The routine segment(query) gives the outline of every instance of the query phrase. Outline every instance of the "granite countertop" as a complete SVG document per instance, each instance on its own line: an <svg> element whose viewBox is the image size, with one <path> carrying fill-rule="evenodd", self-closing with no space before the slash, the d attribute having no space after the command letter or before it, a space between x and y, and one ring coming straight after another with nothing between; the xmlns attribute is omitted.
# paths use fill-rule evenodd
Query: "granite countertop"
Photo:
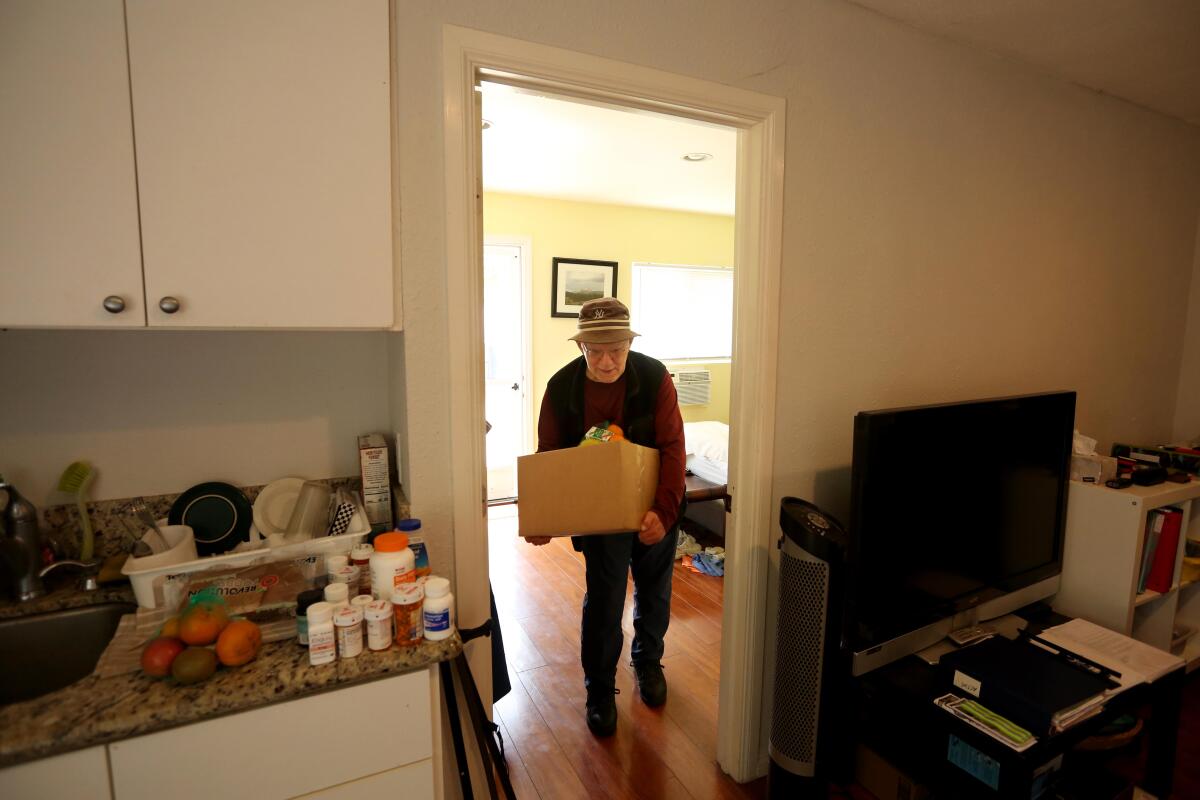
<svg viewBox="0 0 1200 800"><path fill-rule="evenodd" d="M88 677L72 685L31 700L0 707L0 768L216 717L232 714L424 668L457 655L463 647L457 634L446 640L377 652L366 650L358 657L319 666L309 665L307 649L290 640L265 644L256 661L237 668L222 667L208 680L190 687L151 678L137 672L106 678ZM89 602L105 602L94 595Z"/></svg>

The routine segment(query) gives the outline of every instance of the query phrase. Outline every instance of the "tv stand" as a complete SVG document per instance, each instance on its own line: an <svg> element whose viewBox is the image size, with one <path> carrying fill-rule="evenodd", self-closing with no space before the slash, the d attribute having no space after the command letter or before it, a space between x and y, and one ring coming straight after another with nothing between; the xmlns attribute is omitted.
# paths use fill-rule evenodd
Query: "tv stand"
<svg viewBox="0 0 1200 800"><path fill-rule="evenodd" d="M936 666L911 655L853 680L856 721L855 744L868 748L937 797L970 798L1028 798L1035 795L1035 787L1055 779L1054 772L1071 773L1074 763L1073 748L1117 716L1149 706L1146 735L1148 746L1142 787L1161 799L1171 795L1184 670L1179 668L1152 683L1131 688L1111 699L1103 712L1057 735L1046 737L1020 754L936 707L932 700L946 691L945 679ZM965 745L979 753L980 773L996 782L996 789L949 760L949 749ZM1030 625L1035 631L1067 620L1060 617ZM952 735L959 743L951 745ZM945 641L946 650L954 647Z"/></svg>

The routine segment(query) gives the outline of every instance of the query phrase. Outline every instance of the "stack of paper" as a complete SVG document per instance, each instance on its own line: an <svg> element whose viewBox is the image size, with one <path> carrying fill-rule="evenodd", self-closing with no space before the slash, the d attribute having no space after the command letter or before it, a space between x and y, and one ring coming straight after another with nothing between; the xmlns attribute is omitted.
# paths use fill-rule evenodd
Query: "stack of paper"
<svg viewBox="0 0 1200 800"><path fill-rule="evenodd" d="M1113 696L1135 685L1151 682L1182 666L1185 662L1179 657L1077 617L1064 624L1047 629L1040 634L1040 638L1112 670L1120 685L1108 691L1108 696Z"/></svg>

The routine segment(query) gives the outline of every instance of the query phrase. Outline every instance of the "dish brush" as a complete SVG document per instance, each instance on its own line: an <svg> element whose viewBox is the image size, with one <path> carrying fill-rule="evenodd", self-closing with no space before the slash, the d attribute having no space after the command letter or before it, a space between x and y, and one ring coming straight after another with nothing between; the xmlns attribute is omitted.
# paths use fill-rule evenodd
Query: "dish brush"
<svg viewBox="0 0 1200 800"><path fill-rule="evenodd" d="M79 559L89 563L94 557L94 537L86 507L85 499L87 491L97 475L89 463L85 461L76 461L69 465L61 476L57 487L59 491L74 495L79 514L82 534Z"/></svg>

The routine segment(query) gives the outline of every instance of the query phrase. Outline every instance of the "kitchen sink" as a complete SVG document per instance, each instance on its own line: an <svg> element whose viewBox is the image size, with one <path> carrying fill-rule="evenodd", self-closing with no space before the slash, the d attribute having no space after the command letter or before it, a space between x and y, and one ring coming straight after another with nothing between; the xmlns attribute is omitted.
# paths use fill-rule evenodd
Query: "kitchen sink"
<svg viewBox="0 0 1200 800"><path fill-rule="evenodd" d="M136 604L112 602L0 620L0 705L34 698L71 684L90 674L116 630L121 616L136 611Z"/></svg>

